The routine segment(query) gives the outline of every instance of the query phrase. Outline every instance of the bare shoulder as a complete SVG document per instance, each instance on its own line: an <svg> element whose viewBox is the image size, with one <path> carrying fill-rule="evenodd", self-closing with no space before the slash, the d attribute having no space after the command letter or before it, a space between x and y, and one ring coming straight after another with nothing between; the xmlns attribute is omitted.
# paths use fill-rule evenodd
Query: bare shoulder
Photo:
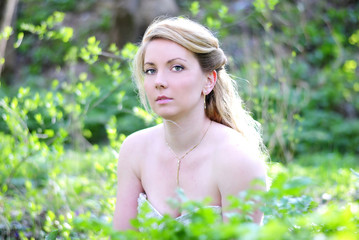
<svg viewBox="0 0 359 240"><path fill-rule="evenodd" d="M119 162L126 162L136 168L138 168L139 162L146 154L153 141L159 133L160 129L160 125L148 128L135 132L126 137L121 146L119 153Z"/></svg>
<svg viewBox="0 0 359 240"><path fill-rule="evenodd" d="M266 174L266 165L263 159L261 159L253 148L239 132L220 124L216 124L214 141L216 141L214 159L213 157L218 186L221 190L231 188L231 192L238 192L246 189L250 187L251 183L254 179L263 179L265 182Z"/></svg>
<svg viewBox="0 0 359 240"><path fill-rule="evenodd" d="M133 133L126 137L121 146L120 151L129 151L135 149L147 147L149 142L151 142L157 134L159 134L160 129L161 125L157 125L157 126L152 127L141 130ZM136 152L140 152L142 151L138 151Z"/></svg>

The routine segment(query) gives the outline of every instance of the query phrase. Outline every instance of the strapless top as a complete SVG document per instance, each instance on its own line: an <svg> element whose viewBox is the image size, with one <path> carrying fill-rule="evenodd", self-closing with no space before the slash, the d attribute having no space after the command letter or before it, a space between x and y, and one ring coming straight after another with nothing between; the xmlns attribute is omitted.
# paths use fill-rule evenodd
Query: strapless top
<svg viewBox="0 0 359 240"><path fill-rule="evenodd" d="M142 206L145 204L149 207L150 211L147 213L145 217L148 218L155 218L160 219L164 216L147 200L147 198L146 194L142 193L140 193L138 199L138 208L137 206L138 213L141 213ZM174 219L184 224L188 224L190 219L190 214L192 213L186 213ZM208 206L205 208L212 208L216 213L221 214L222 209L221 208L220 206Z"/></svg>

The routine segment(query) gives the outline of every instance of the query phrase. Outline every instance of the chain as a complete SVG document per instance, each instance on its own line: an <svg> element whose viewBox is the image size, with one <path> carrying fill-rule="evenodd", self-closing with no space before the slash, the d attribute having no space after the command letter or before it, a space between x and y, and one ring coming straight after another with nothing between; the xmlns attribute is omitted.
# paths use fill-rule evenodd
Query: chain
<svg viewBox="0 0 359 240"><path fill-rule="evenodd" d="M178 157L176 153L173 150L166 140L166 143L168 147L171 151L177 160L177 186L179 186L179 178L181 163L182 159L183 159L196 148L198 147L206 135L212 123L212 121L211 121L205 132L199 142L192 147L180 157Z"/></svg>

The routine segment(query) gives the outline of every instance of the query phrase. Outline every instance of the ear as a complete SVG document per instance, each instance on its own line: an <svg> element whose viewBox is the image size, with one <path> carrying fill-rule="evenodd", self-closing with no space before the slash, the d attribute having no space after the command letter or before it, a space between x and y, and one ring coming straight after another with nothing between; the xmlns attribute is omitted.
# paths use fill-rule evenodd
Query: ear
<svg viewBox="0 0 359 240"><path fill-rule="evenodd" d="M216 83L217 79L217 74L216 70L214 70L206 74L206 80L202 91L204 95L208 95L213 89Z"/></svg>

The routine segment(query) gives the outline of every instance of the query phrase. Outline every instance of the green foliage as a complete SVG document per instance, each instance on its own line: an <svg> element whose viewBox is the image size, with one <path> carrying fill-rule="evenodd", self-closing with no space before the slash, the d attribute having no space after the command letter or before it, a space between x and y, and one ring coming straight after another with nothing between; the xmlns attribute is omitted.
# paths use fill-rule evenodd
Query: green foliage
<svg viewBox="0 0 359 240"><path fill-rule="evenodd" d="M279 1L277 0L255 0L253 3L253 5L257 11L262 12L270 10L274 10L276 5L277 5Z"/></svg>
<svg viewBox="0 0 359 240"><path fill-rule="evenodd" d="M202 12L193 15L200 21L220 32L219 36L222 40L225 49L229 56L229 69L232 74L240 78L239 82L240 92L248 107L253 113L255 119L259 120L263 125L266 143L270 150L273 159L284 162L291 161L297 156L304 153L329 149L333 151L358 153L359 139L358 119L359 109L357 66L358 46L357 36L359 19L356 17L359 10L359 4L332 3L315 5L304 1L295 2L289 1L269 1L259 0L250 5L239 7L239 4L231 3L232 11L224 11L231 8L221 1L213 1L210 5L200 1L190 6L192 13L198 4L204 7ZM217 16L222 12L229 17L229 21ZM230 32L232 36L228 37L223 32ZM209 16L217 19L207 21Z"/></svg>
<svg viewBox="0 0 359 240"><path fill-rule="evenodd" d="M51 39L59 39L63 41L64 42L68 42L71 38L73 34L73 29L68 27L62 27L58 30L54 31L55 30L50 30L55 27L55 25L62 22L64 18L65 14L61 12L55 12L44 21L40 23L42 24L36 26L32 24L26 23L22 23L19 28L23 31L28 31L39 36L40 39L46 38Z"/></svg>
<svg viewBox="0 0 359 240"><path fill-rule="evenodd" d="M57 230L54 231L50 233L50 234L46 236L45 240L56 240L56 238L58 235L59 231Z"/></svg>
<svg viewBox="0 0 359 240"><path fill-rule="evenodd" d="M191 4L189 9L192 15L195 16L199 13L200 7L200 5L198 1L193 1Z"/></svg>
<svg viewBox="0 0 359 240"><path fill-rule="evenodd" d="M81 53L80 56L86 63L91 64L95 63L98 59L98 56L101 54L102 50L99 46L100 42L101 41L96 41L96 38L93 36L88 39L88 45L84 48L81 49Z"/></svg>
<svg viewBox="0 0 359 240"><path fill-rule="evenodd" d="M89 38L87 47L79 48L71 39L72 29L60 26L64 17L63 13L56 12L38 25L29 23L21 24L21 31L26 31L36 35L50 47L55 41L59 48L67 52L62 57L60 62L70 69L65 79L52 79L45 89L37 89L35 84L31 83L24 87L19 87L15 95L7 94L0 97L0 113L2 121L0 121L0 163L1 174L0 179L1 199L6 199L7 206L1 205L1 218L6 220L5 225L0 225L1 233L0 238L23 238L28 237L53 239L59 237L67 239L92 235L81 231L81 219L85 218L88 223L88 208L96 215L94 223L98 222L97 217L112 212L114 201L114 187L116 179L116 164L114 151L119 149L125 135L118 128L116 115L127 113L132 118L137 118L131 110L136 102L127 106L124 97L131 95L129 79L130 74L127 61L134 56L135 46L129 44L120 51L112 44L109 49L110 53L104 52L95 37ZM87 140L93 137L93 130L88 127L94 117L101 116L101 120L96 119L96 123L101 122L107 129L106 137L110 143L110 147L91 146ZM108 54L108 61L97 64L95 72L87 71L76 73L70 68L82 59L90 65L95 65L98 57ZM96 194L106 189L109 194L100 205L92 201L82 201L82 199L96 198ZM20 32L18 36L18 44L25 43L31 37ZM89 152L85 157L70 153L69 148ZM85 165L75 167L73 159L82 160ZM90 179L96 180L92 188L85 187ZM0 93L7 93L4 85L0 85ZM86 173L92 173L90 178L82 176ZM103 223L110 226L108 217ZM98 154L98 162L91 159ZM106 85L102 82L101 77L106 79ZM100 79L95 73L101 72ZM86 60L86 50L90 56ZM29 47L20 48L20 52ZM136 120L129 119L133 124ZM112 84L107 84L110 78ZM106 183L100 184L104 179ZM93 81L93 76L98 77ZM78 232L74 232L76 226Z"/></svg>
<svg viewBox="0 0 359 240"><path fill-rule="evenodd" d="M3 39L4 39L8 40L11 35L13 32L13 31L12 27L8 26L6 26L0 34L0 40Z"/></svg>
<svg viewBox="0 0 359 240"><path fill-rule="evenodd" d="M359 229L359 222L357 216L359 209L356 203L340 205L330 204L317 207L310 196L302 195L308 186L308 181L304 178L291 180L289 176L284 182L274 184L271 190L267 192L250 191L242 192L238 197L230 197L231 205L230 209L226 209L227 213L228 221L224 222L220 221L218 213L211 208L205 208L209 201L199 202L188 201L180 191L179 195L182 202L175 203L184 210L191 213L188 216L189 221L184 223L178 222L169 216L165 216L161 219L148 217L148 214L151 210L148 205L143 205L138 218L133 222L134 226L142 230L139 232L128 231L111 235L116 239L231 239L314 239L320 236L324 239L340 239L344 237L348 239L355 239ZM265 213L265 219L263 227L251 222L250 214L258 207ZM265 202L265 205L259 206L257 202ZM296 192L298 196L287 194ZM273 167L279 168L278 164ZM299 185L301 190L298 192Z"/></svg>
<svg viewBox="0 0 359 240"><path fill-rule="evenodd" d="M358 20L359 4L340 2L313 5L310 1L298 1L256 0L249 4L238 5L225 1L181 1L187 13L213 30L221 40L222 46L228 54L229 71L238 78L240 93L254 117L263 124L265 140L274 162L269 164L270 190L266 192L247 191L230 198L232 209L226 209L228 221L223 223L217 213L206 207L208 199L201 203L190 201L180 192L180 201L172 201L173 205L191 213L188 224L179 223L169 216L159 219L147 218L146 207L132 224L143 231L116 232L112 228L112 217L115 200L116 170L116 153L127 135L138 129L157 124L162 121L141 108L131 82L130 62L138 47L130 43L120 50L115 44L105 43L90 27L75 29L64 25L65 14L58 11L68 11L75 14L89 9L96 1L50 0L23 0L15 28L6 27L0 35L0 39L8 39L12 35L16 36L14 48L26 63L16 71L21 82L12 86L6 84L14 79L0 78L0 239L108 239L186 239L356 239L359 230L359 182L358 178L359 114L358 54L359 40ZM258 207L265 213L263 227L251 223L251 213ZM110 19L108 13L104 12L95 29L108 29ZM62 74L49 77L44 71L49 69Z"/></svg>
<svg viewBox="0 0 359 240"><path fill-rule="evenodd" d="M210 3L202 1L194 1L189 4L189 10L194 18L199 18L201 22L214 31L218 33L219 37L225 38L229 33L227 28L222 25L233 24L235 18L229 11L228 7L219 0L215 0L210 2ZM205 11L201 10L201 6L204 6Z"/></svg>

